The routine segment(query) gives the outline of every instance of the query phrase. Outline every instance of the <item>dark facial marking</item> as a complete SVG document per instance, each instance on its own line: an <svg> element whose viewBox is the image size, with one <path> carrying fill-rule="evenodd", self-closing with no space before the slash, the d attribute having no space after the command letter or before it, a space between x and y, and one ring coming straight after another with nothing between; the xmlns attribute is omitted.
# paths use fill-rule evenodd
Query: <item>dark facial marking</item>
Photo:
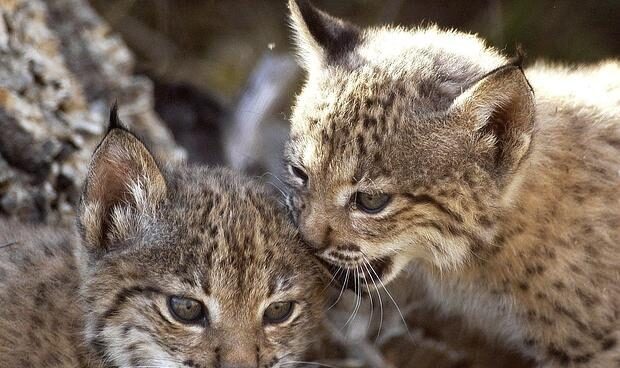
<svg viewBox="0 0 620 368"><path fill-rule="evenodd" d="M256 358L257 366L261 365L260 364L260 348L257 344L255 348L256 353L256 357L254 358Z"/></svg>
<svg viewBox="0 0 620 368"><path fill-rule="evenodd" d="M548 354L558 361L563 365L568 365L571 361L570 357L567 353L567 352L551 344L548 348Z"/></svg>
<svg viewBox="0 0 620 368"><path fill-rule="evenodd" d="M337 249L343 251L358 252L360 251L360 247L357 245L352 243L349 243L345 244L339 245L338 244Z"/></svg>
<svg viewBox="0 0 620 368"><path fill-rule="evenodd" d="M322 242L324 246L325 247L327 247L329 245L330 241L330 237L333 231L333 229L332 227L328 225L323 236L323 240Z"/></svg>
<svg viewBox="0 0 620 368"><path fill-rule="evenodd" d="M360 258L356 257L352 257L341 253L336 251L330 251L329 255L332 257L333 257L342 261L347 262L357 261Z"/></svg>
<svg viewBox="0 0 620 368"><path fill-rule="evenodd" d="M144 294L162 294L161 290L157 288L149 286L135 286L130 288L125 288L116 294L115 299L111 307L102 315L103 319L107 319L115 314L119 311L123 304L127 302L131 298L137 295Z"/></svg>
<svg viewBox="0 0 620 368"><path fill-rule="evenodd" d="M576 293L579 298L582 302L584 306L589 307L591 307L598 302L598 298L595 296L591 294L587 293L583 290L578 288L576 291Z"/></svg>
<svg viewBox="0 0 620 368"><path fill-rule="evenodd" d="M575 356L572 360L574 363L583 364L588 363L593 358L593 354L591 353L588 353L584 354Z"/></svg>
<svg viewBox="0 0 620 368"><path fill-rule="evenodd" d="M193 360L192 359L188 359L183 362L183 365L193 368L202 368L202 365L201 365Z"/></svg>
<svg viewBox="0 0 620 368"><path fill-rule="evenodd" d="M418 195L411 194L406 192L404 195L413 205L420 204L427 204L433 206L440 211L446 214L461 224L464 221L461 215L447 208L447 207L431 196L426 194Z"/></svg>
<svg viewBox="0 0 620 368"><path fill-rule="evenodd" d="M526 266L526 274L529 276L539 275L543 273L545 271L545 267L544 266L540 264L535 264L537 265L530 265Z"/></svg>
<svg viewBox="0 0 620 368"><path fill-rule="evenodd" d="M560 291L564 290L566 287L566 285L561 281L557 281L552 284L554 288Z"/></svg>
<svg viewBox="0 0 620 368"><path fill-rule="evenodd" d="M221 368L221 359L220 348L219 346L214 349L215 359L214 368Z"/></svg>
<svg viewBox="0 0 620 368"><path fill-rule="evenodd" d="M207 279L204 282L203 280L201 286L205 295L209 296L210 294L210 284Z"/></svg>
<svg viewBox="0 0 620 368"><path fill-rule="evenodd" d="M611 337L612 338L608 338L602 341L601 346L602 350L605 351L610 350L616 346L617 342L617 341L615 338Z"/></svg>

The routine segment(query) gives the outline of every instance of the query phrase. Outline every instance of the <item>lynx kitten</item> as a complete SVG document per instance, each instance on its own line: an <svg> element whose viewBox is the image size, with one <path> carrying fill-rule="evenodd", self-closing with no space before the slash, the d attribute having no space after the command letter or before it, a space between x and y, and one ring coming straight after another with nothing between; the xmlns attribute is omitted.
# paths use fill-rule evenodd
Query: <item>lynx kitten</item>
<svg viewBox="0 0 620 368"><path fill-rule="evenodd" d="M476 36L431 27L410 30L393 26L362 29L319 11L306 1L290 2L292 21L302 63L309 75L293 110L291 135L287 150L292 191L288 201L303 236L337 278L354 282L352 275L361 275L362 282L389 281L406 269L416 282L423 282L434 302L446 311L459 313L493 337L497 337L548 367L620 367L620 103L620 64L616 61L571 68L538 64L525 70L487 46Z"/></svg>
<svg viewBox="0 0 620 368"><path fill-rule="evenodd" d="M304 352L321 317L321 276L311 257L305 254L297 235L284 214L259 186L228 171L195 167L162 167L133 135L118 125L113 113L111 128L94 155L83 193L78 218L79 237L67 232L8 224L0 227L0 367L90 367L94 368L131 367L236 367L257 368L288 366Z"/></svg>

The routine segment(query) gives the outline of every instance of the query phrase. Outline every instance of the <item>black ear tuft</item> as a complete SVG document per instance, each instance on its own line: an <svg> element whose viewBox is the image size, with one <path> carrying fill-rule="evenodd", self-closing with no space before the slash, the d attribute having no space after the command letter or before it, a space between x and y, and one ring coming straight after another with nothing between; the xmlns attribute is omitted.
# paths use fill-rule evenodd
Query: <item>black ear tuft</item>
<svg viewBox="0 0 620 368"><path fill-rule="evenodd" d="M534 94L534 89L525 75L524 68L523 70L523 65L527 56L526 52L521 44L517 44L516 49L515 55L511 58L508 65L514 66L518 68L524 76L531 93Z"/></svg>
<svg viewBox="0 0 620 368"><path fill-rule="evenodd" d="M351 51L359 44L362 33L359 28L352 24L332 16L318 9L309 0L289 0L289 6L291 13L291 20L293 29L295 33L296 42L306 66L311 56L319 56L319 60L333 60Z"/></svg>
<svg viewBox="0 0 620 368"><path fill-rule="evenodd" d="M527 55L522 45L517 43L515 55L510 59L509 64L517 67L521 69L523 69L523 64Z"/></svg>
<svg viewBox="0 0 620 368"><path fill-rule="evenodd" d="M123 124L118 115L118 103L119 102L115 101L110 110L110 112L107 133L108 133L114 129L119 129L123 130L128 131L126 127Z"/></svg>

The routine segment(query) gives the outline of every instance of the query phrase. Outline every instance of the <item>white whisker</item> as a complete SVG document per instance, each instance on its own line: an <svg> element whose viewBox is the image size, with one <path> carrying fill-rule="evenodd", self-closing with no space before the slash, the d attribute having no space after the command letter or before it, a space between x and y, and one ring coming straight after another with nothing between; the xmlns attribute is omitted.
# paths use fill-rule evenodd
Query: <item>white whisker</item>
<svg viewBox="0 0 620 368"><path fill-rule="evenodd" d="M380 312L380 322L376 337L375 336L375 341L376 343L380 335L382 327L384 314L381 295L374 278L369 268L373 268L372 267L369 262L365 256L363 256L365 264L365 266L373 284L379 300Z"/></svg>
<svg viewBox="0 0 620 368"><path fill-rule="evenodd" d="M337 276L338 275L339 275L342 270L342 266L339 266L337 270L332 276L331 280L329 282L324 288L322 291L323 292L325 292L331 285Z"/></svg>
<svg viewBox="0 0 620 368"><path fill-rule="evenodd" d="M345 289L348 282L349 272L348 268L347 271L345 278L345 281L342 286L341 289L341 290L336 301L327 309L327 311L331 310L339 301Z"/></svg>
<svg viewBox="0 0 620 368"><path fill-rule="evenodd" d="M312 365L321 367L334 368L338 368L335 366L331 365L317 362L301 361L287 361L289 362L284 362L279 364L278 366L282 366L296 364L301 364Z"/></svg>
<svg viewBox="0 0 620 368"><path fill-rule="evenodd" d="M370 313L367 326L366 328L367 332L369 331L371 326L374 312L374 302L373 297L367 280L366 279L365 284L368 294L370 302ZM362 265L366 271L366 275L372 279L372 277L366 265L366 261L364 260L363 259Z"/></svg>
<svg viewBox="0 0 620 368"><path fill-rule="evenodd" d="M401 310L393 297L374 269L370 263L369 264L371 270L377 277L377 279L380 284L387 294L389 298L390 298L397 310L403 323L406 330L410 338L413 339L413 337L409 329L405 319L401 311ZM365 255L361 255L367 260L365 261L369 262Z"/></svg>
<svg viewBox="0 0 620 368"><path fill-rule="evenodd" d="M354 283L355 303L354 307L350 316L345 323L343 327L343 329L354 319L357 308L359 298L358 293L358 287L359 279L358 272L357 268L353 270Z"/></svg>

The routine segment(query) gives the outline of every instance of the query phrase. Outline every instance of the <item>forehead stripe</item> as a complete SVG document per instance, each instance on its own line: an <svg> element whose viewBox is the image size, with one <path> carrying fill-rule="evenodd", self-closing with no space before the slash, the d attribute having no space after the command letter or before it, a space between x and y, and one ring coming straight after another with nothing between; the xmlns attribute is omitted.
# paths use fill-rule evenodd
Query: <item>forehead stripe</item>
<svg viewBox="0 0 620 368"><path fill-rule="evenodd" d="M269 287L268 296L270 297L276 293L276 292L280 291L280 292L289 290L293 287L292 278L288 276L279 276L271 280Z"/></svg>
<svg viewBox="0 0 620 368"><path fill-rule="evenodd" d="M164 294L160 289L150 286L133 286L135 287L125 288L118 292L115 297L111 307L103 314L103 318L106 319L116 314L127 301L128 300L135 296L143 294L151 294L155 293L160 294Z"/></svg>
<svg viewBox="0 0 620 368"><path fill-rule="evenodd" d="M463 219L461 215L455 212L448 208L443 204L436 199L429 195L425 194L420 195L416 195L409 193L402 194L414 205L423 204L431 205L440 211L448 215L452 218L459 222L463 222Z"/></svg>

